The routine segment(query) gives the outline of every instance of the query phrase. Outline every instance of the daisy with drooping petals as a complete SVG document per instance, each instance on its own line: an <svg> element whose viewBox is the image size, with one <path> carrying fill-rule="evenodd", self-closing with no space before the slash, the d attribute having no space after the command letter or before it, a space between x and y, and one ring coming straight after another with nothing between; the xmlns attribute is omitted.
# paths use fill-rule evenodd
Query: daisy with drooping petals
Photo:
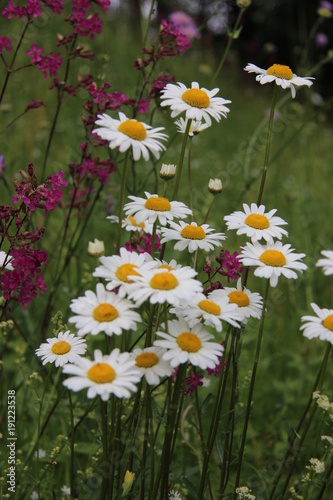
<svg viewBox="0 0 333 500"><path fill-rule="evenodd" d="M183 251L186 247L191 254L199 248L207 251L211 250L216 246L222 246L221 240L225 240L226 236L222 233L217 233L211 234L214 230L207 224L203 224L199 226L194 222L187 224L181 221L179 224L172 222L168 223L172 229L168 228L162 228L162 235L161 244L165 243L169 241L178 240L174 247L175 250Z"/></svg>
<svg viewBox="0 0 333 500"><path fill-rule="evenodd" d="M192 82L190 90L183 84L178 81L177 85L168 83L161 92L161 106L170 106L172 111L171 116L173 118L185 111L186 119L190 119L200 121L204 120L210 127L212 116L218 123L223 115L225 118L230 110L224 105L232 102L219 97L214 97L220 90L216 88L210 91L204 88L200 88L198 82Z"/></svg>
<svg viewBox="0 0 333 500"><path fill-rule="evenodd" d="M140 375L138 371L135 367L135 361L130 358L130 353L120 353L119 349L114 349L110 355L105 355L99 350L94 351L94 361L81 357L74 364L68 365L63 368L63 372L74 376L66 379L63 383L67 388L75 392L88 388L87 396L90 400L98 395L104 402L109 399L110 394L114 394L117 398L129 398L132 392L136 392L137 388L134 384L138 383L140 379Z"/></svg>
<svg viewBox="0 0 333 500"><path fill-rule="evenodd" d="M278 282L278 278L282 275L289 279L295 279L299 276L293 269L303 272L303 270L307 269L307 265L299 260L306 256L304 253L298 254L295 253L290 244L283 245L279 240L278 242L262 245L256 241L254 244L249 243L243 248L239 260L246 266L257 266L254 272L254 275L260 277L270 279L270 286L275 287Z"/></svg>
<svg viewBox="0 0 333 500"><path fill-rule="evenodd" d="M194 120L192 120L188 134L191 137L198 134L209 127L210 125L205 122ZM180 118L174 122L177 127L179 132L184 134L187 126L188 120L184 120L183 118Z"/></svg>
<svg viewBox="0 0 333 500"><path fill-rule="evenodd" d="M105 285L107 290L112 290L119 287L118 292L120 297L125 297L128 289L133 282L132 277L135 276L139 276L141 271L155 267L156 264L147 253L139 254L135 252L130 252L123 247L120 250L120 255L106 256L101 257L99 260L102 265L96 268L93 274L94 277L104 278L109 282Z"/></svg>
<svg viewBox="0 0 333 500"><path fill-rule="evenodd" d="M251 291L244 287L242 287L241 278L239 278L236 287L227 287L218 290L214 290L209 296L210 299L218 301L223 298L227 298L230 304L234 304L237 305L237 313L241 315L241 322L246 323L249 317L253 317L257 319L260 319L262 312L262 304L263 300L259 293Z"/></svg>
<svg viewBox="0 0 333 500"><path fill-rule="evenodd" d="M195 294L202 291L202 284L194 278L197 274L195 270L188 266L170 270L164 266L158 269L154 269L147 271L141 276L133 276L134 283L129 291L129 299L132 299L139 306L145 301L149 299L150 303L154 304L159 303L166 303L177 306L185 300L190 301Z"/></svg>
<svg viewBox="0 0 333 500"><path fill-rule="evenodd" d="M189 361L194 366L198 366L204 370L208 368L213 369L219 361L219 358L224 350L222 345L214 342L209 341L215 337L207 331L201 323L197 323L191 327L184 319L168 321L168 333L159 331L155 334L163 339L154 341L154 346L165 348L168 351L163 355L163 359L170 361L171 366L174 368ZM164 329L164 325L160 326Z"/></svg>
<svg viewBox="0 0 333 500"><path fill-rule="evenodd" d="M165 349L154 347L147 347L149 348L142 349L136 348L131 354L131 358L135 360L135 364L136 368L140 373L142 377L145 376L146 380L149 385L159 385L161 377L168 377L172 375L173 370L168 362L161 358L165 352Z"/></svg>
<svg viewBox="0 0 333 500"><path fill-rule="evenodd" d="M143 221L147 221L150 223L154 223L157 219L160 224L164 226L175 218L183 219L192 214L192 210L187 207L184 203L175 201L170 201L166 198L160 197L156 194L151 194L145 191L146 199L134 196L129 196L129 199L134 200L124 205L124 210L127 217L134 216L138 224Z"/></svg>
<svg viewBox="0 0 333 500"><path fill-rule="evenodd" d="M312 77L300 77L293 73L291 69L287 65L274 64L267 69L267 70L260 68L250 62L244 69L246 71L250 73L257 73L256 80L260 82L262 85L271 82L275 82L277 85L282 87L283 89L290 88L291 92L292 98L295 98L296 92L295 86L303 86L305 85L309 87L314 83L311 80L315 79Z"/></svg>
<svg viewBox="0 0 333 500"><path fill-rule="evenodd" d="M238 308L236 304L231 304L227 297L213 297L212 293L207 296L202 293L198 293L191 302L181 304L181 306L170 310L170 312L175 314L179 317L184 318L190 326L192 326L202 320L205 325L213 327L217 332L221 332L223 329L222 321L224 321L239 329L239 323L241 320L241 316L238 312Z"/></svg>
<svg viewBox="0 0 333 500"><path fill-rule="evenodd" d="M152 234L153 228L153 224L152 224L147 221L146 222L142 221L143 222L138 223L133 216L130 216L122 220L122 228L123 228L127 231L142 231L148 234ZM109 216L106 218L112 221L110 222L119 223L119 217L117 216Z"/></svg>
<svg viewBox="0 0 333 500"><path fill-rule="evenodd" d="M333 309L320 309L318 305L314 303L310 303L313 310L318 316L302 316L301 321L305 323L299 328L303 331L303 335L309 339L318 338L321 340L326 340L333 344Z"/></svg>
<svg viewBox="0 0 333 500"><path fill-rule="evenodd" d="M160 131L164 130L164 127L153 128L149 125L134 119L128 119L123 112L119 112L119 120L112 118L106 114L98 115L95 124L101 127L93 130L101 139L109 141L109 147L112 149L119 148L120 153L132 148L133 160L138 161L142 155L145 161L149 161L149 151L159 160L160 151L165 150L165 146L158 141L166 141L168 136Z"/></svg>
<svg viewBox="0 0 333 500"><path fill-rule="evenodd" d="M88 334L96 335L102 331L109 336L121 334L123 330L136 330L137 323L141 321L140 315L132 309L136 306L128 300L119 296L112 292L106 291L103 284L98 283L96 287L96 294L92 291L86 291L84 296L71 301L70 308L76 315L69 318L69 323L75 323L75 326L78 330L78 335L81 336Z"/></svg>
<svg viewBox="0 0 333 500"><path fill-rule="evenodd" d="M324 250L320 253L327 258L321 259L320 258L316 264L317 267L322 267L323 269L323 273L326 275L332 275L333 273L333 251L328 250Z"/></svg>
<svg viewBox="0 0 333 500"><path fill-rule="evenodd" d="M69 331L59 333L57 337L47 339L47 343L42 343L39 348L35 350L36 355L42 358L44 365L48 363L54 363L56 367L63 366L68 363L74 363L80 356L86 352L87 346L85 340L77 337Z"/></svg>
<svg viewBox="0 0 333 500"><path fill-rule="evenodd" d="M283 219L274 215L277 210L273 209L265 214L265 206L263 205L258 206L253 202L250 207L245 203L243 204L244 212L237 211L223 218L227 224L228 229L237 230L237 235L246 234L254 242L264 239L269 243L273 242L273 238L281 239L283 235L288 236L288 232L279 226L288 224Z"/></svg>

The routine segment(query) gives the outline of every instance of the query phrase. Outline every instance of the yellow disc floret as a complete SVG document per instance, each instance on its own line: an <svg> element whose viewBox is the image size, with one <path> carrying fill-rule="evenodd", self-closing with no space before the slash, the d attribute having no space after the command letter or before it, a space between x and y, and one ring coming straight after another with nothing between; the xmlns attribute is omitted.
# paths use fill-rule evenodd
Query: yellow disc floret
<svg viewBox="0 0 333 500"><path fill-rule="evenodd" d="M66 341L59 341L55 343L54 343L51 348L52 353L58 355L63 355L67 353L71 350L71 348L70 344Z"/></svg>
<svg viewBox="0 0 333 500"><path fill-rule="evenodd" d="M274 64L267 69L267 74L275 76L275 77L287 80L291 80L293 77L293 73L289 66L277 64Z"/></svg>
<svg viewBox="0 0 333 500"><path fill-rule="evenodd" d="M105 363L97 363L90 368L87 374L88 378L92 381L99 384L107 383L111 383L115 378L116 374L114 370L109 364Z"/></svg>
<svg viewBox="0 0 333 500"><path fill-rule="evenodd" d="M333 314L332 314L328 316L322 321L322 324L323 326L331 331L333 331Z"/></svg>
<svg viewBox="0 0 333 500"><path fill-rule="evenodd" d="M142 141L146 138L147 134L146 130L142 123L136 120L127 119L127 120L121 123L118 127L118 131L126 135L132 139L140 141Z"/></svg>
<svg viewBox="0 0 333 500"><path fill-rule="evenodd" d="M171 210L171 205L168 199L163 197L149 197L145 203L145 208L150 210L159 211L167 211Z"/></svg>
<svg viewBox="0 0 333 500"><path fill-rule="evenodd" d="M219 305L212 301L207 299L203 299L198 303L198 307L204 311L210 314L218 316L221 314L221 309Z"/></svg>
<svg viewBox="0 0 333 500"><path fill-rule="evenodd" d="M126 263L124 264L123 264L118 268L116 272L116 276L119 280L124 282L127 283L133 283L133 280L130 279L129 276L140 276L140 274L135 270L139 267L135 265L130 263Z"/></svg>
<svg viewBox="0 0 333 500"><path fill-rule="evenodd" d="M281 267L285 265L286 263L286 259L283 253L280 251L274 249L271 249L264 251L259 258L259 260L263 263L268 266L277 267Z"/></svg>
<svg viewBox="0 0 333 500"><path fill-rule="evenodd" d="M155 353L151 352L144 352L135 357L136 365L137 366L141 368L150 368L154 366L159 362L159 358L158 357Z"/></svg>
<svg viewBox="0 0 333 500"><path fill-rule="evenodd" d="M180 233L183 238L195 240L201 240L205 238L206 234L202 227L198 226L191 225L187 225L182 229L181 233Z"/></svg>
<svg viewBox="0 0 333 500"><path fill-rule="evenodd" d="M139 228L143 228L145 227L145 223L144 222L138 223L136 221L134 217L129 215L128 220L131 224L132 225Z"/></svg>
<svg viewBox="0 0 333 500"><path fill-rule="evenodd" d="M251 214L247 216L245 220L245 224L255 229L266 229L270 226L268 218L264 215L260 214Z"/></svg>
<svg viewBox="0 0 333 500"><path fill-rule="evenodd" d="M118 312L116 308L110 304L108 303L101 303L94 309L93 313L93 317L96 321L101 322L110 322L117 318L118 316Z"/></svg>
<svg viewBox="0 0 333 500"><path fill-rule="evenodd" d="M210 100L207 94L204 90L195 88L193 88L186 90L182 95L182 99L188 104L193 107L200 108L207 108L210 104Z"/></svg>
<svg viewBox="0 0 333 500"><path fill-rule="evenodd" d="M155 274L150 281L150 285L153 289L162 290L171 290L177 287L178 285L178 281L177 279L172 273L168 272L160 272L162 273Z"/></svg>
<svg viewBox="0 0 333 500"><path fill-rule="evenodd" d="M233 291L228 294L229 300L230 303L234 303L238 305L240 307L244 307L249 306L250 302L248 295L244 292L240 291Z"/></svg>
<svg viewBox="0 0 333 500"><path fill-rule="evenodd" d="M198 352L200 349L202 344L200 338L194 333L186 332L182 332L177 338L177 343L179 347L183 350L191 353Z"/></svg>

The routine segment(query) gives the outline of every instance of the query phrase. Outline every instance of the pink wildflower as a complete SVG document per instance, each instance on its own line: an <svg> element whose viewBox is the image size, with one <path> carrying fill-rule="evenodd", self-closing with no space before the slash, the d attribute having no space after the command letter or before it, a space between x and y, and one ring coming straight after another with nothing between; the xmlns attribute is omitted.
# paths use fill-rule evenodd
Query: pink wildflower
<svg viewBox="0 0 333 500"><path fill-rule="evenodd" d="M190 39L193 38L200 38L200 34L194 21L189 15L182 11L175 11L169 16L169 20L179 29L181 33Z"/></svg>
<svg viewBox="0 0 333 500"><path fill-rule="evenodd" d="M12 50L12 39L4 36L2 37L0 37L0 56L3 52L3 50L10 51Z"/></svg>

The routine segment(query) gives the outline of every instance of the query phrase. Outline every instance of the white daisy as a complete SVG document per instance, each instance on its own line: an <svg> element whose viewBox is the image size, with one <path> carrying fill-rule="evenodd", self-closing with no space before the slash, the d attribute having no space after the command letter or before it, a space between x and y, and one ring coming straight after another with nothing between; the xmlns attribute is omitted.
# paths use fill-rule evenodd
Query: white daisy
<svg viewBox="0 0 333 500"><path fill-rule="evenodd" d="M120 297L125 297L128 289L133 283L132 277L140 275L140 270L150 269L156 266L156 264L147 253L139 254L135 252L129 252L123 246L120 250L120 255L106 256L100 258L99 260L102 265L96 268L93 274L94 277L104 278L109 282L105 285L107 290L112 290L119 287L118 292Z"/></svg>
<svg viewBox="0 0 333 500"><path fill-rule="evenodd" d="M7 253L3 251L0 251L0 272L2 269L3 268L7 270L12 270L14 269L11 263L9 262L13 259L12 258L11 256L7 256ZM4 264L5 262L5 266Z"/></svg>
<svg viewBox="0 0 333 500"><path fill-rule="evenodd" d="M86 352L87 346L85 340L77 337L69 331L59 333L57 337L46 339L47 343L42 343L39 348L35 350L36 355L42 358L44 365L48 363L54 363L56 367L63 366L68 363L74 363L80 356Z"/></svg>
<svg viewBox="0 0 333 500"><path fill-rule="evenodd" d="M147 347L149 348L142 349L136 348L131 354L131 358L135 360L136 368L140 373L142 377L145 376L146 380L149 385L158 385L160 382L160 377L168 377L172 375L173 370L168 362L161 358L165 352L165 349L154 347Z"/></svg>
<svg viewBox="0 0 333 500"><path fill-rule="evenodd" d="M218 87L210 91L204 88L200 88L198 82L192 82L190 90L183 84L178 81L177 85L169 83L165 87L161 93L161 106L170 106L172 111L171 116L173 118L185 111L186 119L190 119L199 121L204 120L210 126L212 116L218 123L223 115L225 118L230 110L224 105L232 102L219 97L214 97L219 91Z"/></svg>
<svg viewBox="0 0 333 500"><path fill-rule="evenodd" d="M122 228L123 228L127 231L142 231L148 234L152 234L153 228L153 224L152 224L147 221L143 221L139 223L137 222L133 216L130 216L122 220ZM119 223L119 217L117 216L108 216L107 219L114 223Z"/></svg>
<svg viewBox="0 0 333 500"><path fill-rule="evenodd" d="M333 273L333 251L328 250L324 250L320 253L327 258L321 259L320 258L316 264L317 267L323 267L323 273L326 275L332 275Z"/></svg>
<svg viewBox="0 0 333 500"><path fill-rule="evenodd" d="M149 161L149 151L159 160L160 152L165 150L165 146L158 140L166 141L168 137L166 134L162 133L163 127L153 128L151 126L137 120L127 118L124 113L119 112L119 120L112 118L106 114L98 115L95 124L101 127L93 130L101 139L109 141L109 147L112 149L119 148L119 152L124 152L131 148L134 160L139 160L142 154L144 160Z"/></svg>
<svg viewBox="0 0 333 500"><path fill-rule="evenodd" d="M96 287L96 294L90 290L85 292L85 296L72 300L70 308L76 315L69 318L69 323L75 323L75 326L78 330L78 335L83 336L89 333L93 335L103 332L107 335L120 335L123 330L136 330L138 322L142 322L139 314L132 309L136 306L128 300L110 291L106 291L103 284L98 283Z"/></svg>
<svg viewBox="0 0 333 500"><path fill-rule="evenodd" d="M138 224L143 221L147 221L150 223L154 223L158 219L160 224L164 226L175 218L183 219L192 214L192 211L184 203L176 201L170 201L166 198L160 197L156 194L151 194L145 191L146 199L134 196L129 196L129 199L134 200L124 205L124 211L127 217L133 215Z"/></svg>
<svg viewBox="0 0 333 500"><path fill-rule="evenodd" d="M192 120L189 131L188 135L192 137L193 136L198 134L209 127L210 125L205 122L200 121L196 120ZM187 119L185 120L182 118L180 118L174 122L177 127L179 132L184 134L185 133L188 121Z"/></svg>
<svg viewBox="0 0 333 500"><path fill-rule="evenodd" d="M138 383L140 379L140 373L135 367L135 361L131 359L128 352L120 353L119 349L114 349L110 355L105 355L99 350L94 351L94 361L81 357L73 364L67 365L63 369L63 373L75 376L66 379L63 383L67 388L75 392L88 388L87 397L91 399L99 395L103 401L108 401L110 393L119 398L129 398L132 392L136 392L137 388L134 384Z"/></svg>
<svg viewBox="0 0 333 500"><path fill-rule="evenodd" d="M214 290L209 296L210 299L218 301L223 298L227 298L230 304L234 304L237 305L237 311L242 317L241 321L246 323L248 318L253 317L257 319L260 319L262 312L262 304L263 300L259 293L255 292L252 292L245 287L242 287L241 278L239 278L236 287L227 287L218 290Z"/></svg>
<svg viewBox="0 0 333 500"><path fill-rule="evenodd" d="M274 215L277 210L273 209L265 214L265 206L263 205L258 206L253 202L250 207L245 203L243 204L244 212L237 211L223 218L227 224L228 229L237 230L237 235L245 234L250 237L253 243L262 239L264 239L269 243L273 242L273 238L281 239L283 235L288 236L288 232L279 226L288 224L283 219Z"/></svg>
<svg viewBox="0 0 333 500"><path fill-rule="evenodd" d="M318 316L302 316L301 321L305 323L299 328L303 331L303 335L309 339L318 338L321 340L327 340L333 345L333 309L320 309L319 306L314 303L310 303L313 310Z"/></svg>
<svg viewBox="0 0 333 500"><path fill-rule="evenodd" d="M292 249L290 244L282 245L282 242L278 241L278 242L262 245L256 241L254 244L249 243L243 248L240 256L238 257L245 266L259 266L254 270L254 275L260 277L270 279L270 286L275 287L278 282L278 278L282 275L289 279L295 279L298 277L296 272L291 269L295 269L301 272L308 268L304 263L299 261L301 259L306 255L303 253L299 254L293 253L294 250Z"/></svg>
<svg viewBox="0 0 333 500"><path fill-rule="evenodd" d="M311 80L315 79L312 77L300 77L293 73L291 69L287 65L274 64L267 69L267 70L260 68L250 62L244 69L246 71L250 73L257 73L256 80L260 82L262 85L273 81L284 89L289 88L291 89L292 98L295 98L296 92L295 86L301 86L305 85L309 87L314 83Z"/></svg>
<svg viewBox="0 0 333 500"><path fill-rule="evenodd" d="M133 276L134 282L129 291L129 298L135 301L138 306L148 299L153 304L166 302L172 305L177 306L185 300L190 300L198 292L202 292L202 284L194 278L197 274L195 270L188 266L170 270L164 266L158 269L148 270L141 276Z"/></svg>
<svg viewBox="0 0 333 500"><path fill-rule="evenodd" d="M183 317L191 327L201 320L205 325L213 327L217 332L221 332L223 329L222 321L224 321L239 329L239 323L242 318L238 311L238 306L234 303L229 303L228 297L213 297L211 292L207 297L202 293L198 293L191 302L182 304L178 307L171 309L170 312L175 314L179 317Z"/></svg>
<svg viewBox="0 0 333 500"><path fill-rule="evenodd" d="M168 321L168 333L160 331L156 332L157 336L162 337L163 340L155 340L153 345L167 349L167 352L163 355L163 359L170 361L171 366L174 368L189 361L194 366L198 366L204 370L208 368L214 369L223 351L223 345L209 341L215 337L206 330L202 324L197 323L191 327L183 318L178 320ZM164 325L160 326L164 329Z"/></svg>
<svg viewBox="0 0 333 500"><path fill-rule="evenodd" d="M215 230L210 228L208 224L203 224L199 226L194 222L188 224L182 221L178 224L171 222L169 224L172 229L168 228L162 228L162 236L161 243L165 243L169 241L178 240L174 247L175 250L183 251L186 247L191 254L199 248L207 251L211 250L216 246L222 246L221 240L225 240L226 236L222 233L209 234Z"/></svg>

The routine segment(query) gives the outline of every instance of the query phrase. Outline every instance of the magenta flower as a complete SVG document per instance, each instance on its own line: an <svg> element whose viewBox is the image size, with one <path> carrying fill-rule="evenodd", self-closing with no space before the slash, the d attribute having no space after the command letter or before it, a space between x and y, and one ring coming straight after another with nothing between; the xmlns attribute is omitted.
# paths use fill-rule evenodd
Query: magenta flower
<svg viewBox="0 0 333 500"><path fill-rule="evenodd" d="M12 50L12 39L4 36L2 37L0 37L0 56L3 52L3 50L10 51Z"/></svg>
<svg viewBox="0 0 333 500"><path fill-rule="evenodd" d="M42 59L41 55L43 51L43 49L41 48L37 48L36 44L32 44L31 49L32 50L29 50L25 53L29 56L31 56L31 63L34 64L39 62L43 60Z"/></svg>
<svg viewBox="0 0 333 500"><path fill-rule="evenodd" d="M189 39L194 38L200 38L201 36L195 23L193 19L189 15L182 11L175 11L169 16L169 20L178 28L179 28L180 32L184 35Z"/></svg>

